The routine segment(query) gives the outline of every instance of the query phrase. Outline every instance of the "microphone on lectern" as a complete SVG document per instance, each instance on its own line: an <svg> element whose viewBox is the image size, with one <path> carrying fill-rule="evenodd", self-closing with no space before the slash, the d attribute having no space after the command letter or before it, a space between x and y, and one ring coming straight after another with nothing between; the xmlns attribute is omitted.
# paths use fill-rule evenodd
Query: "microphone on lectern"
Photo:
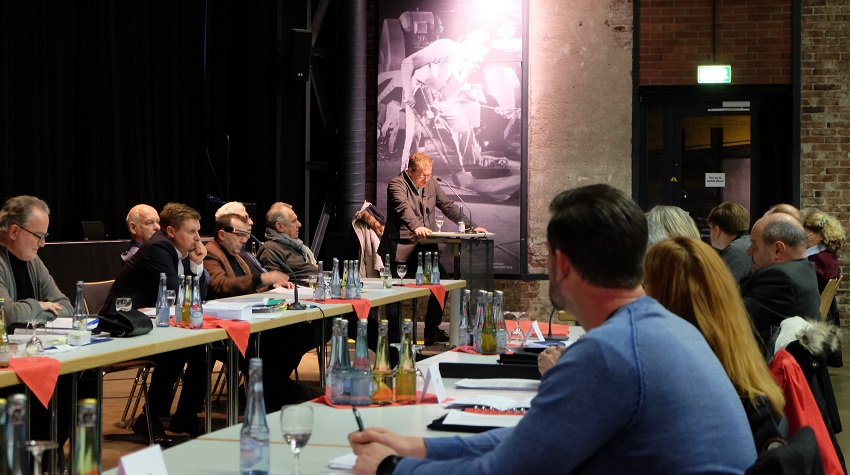
<svg viewBox="0 0 850 475"><path fill-rule="evenodd" d="M292 279L297 279L297 273L289 266L275 253L265 246L258 238L248 231L237 231L231 226L225 226L221 229L228 233L242 234L243 233L247 234L259 244L260 248L265 249L276 261L282 268L284 268L291 273ZM299 302L297 281L294 282L294 302L286 307L289 310L306 310L305 306Z"/></svg>
<svg viewBox="0 0 850 475"><path fill-rule="evenodd" d="M468 212L469 220L470 224L469 228L467 228L466 232L471 234L475 233L472 222L471 215L471 209L465 202L451 185L440 177L436 177L437 181L448 186L453 193L463 205L467 208Z"/></svg>

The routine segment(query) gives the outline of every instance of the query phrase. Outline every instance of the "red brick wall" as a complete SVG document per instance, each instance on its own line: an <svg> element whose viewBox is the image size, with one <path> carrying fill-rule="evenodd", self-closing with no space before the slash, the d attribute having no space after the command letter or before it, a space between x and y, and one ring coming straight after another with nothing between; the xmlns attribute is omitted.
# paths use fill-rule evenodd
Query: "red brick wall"
<svg viewBox="0 0 850 475"><path fill-rule="evenodd" d="M843 2L828 2L821 0L804 0L802 7L801 99L801 208L813 207L832 215L842 223L846 231L850 231L850 145L850 110L848 106L848 85L850 81L850 66L847 61L850 48L850 37L846 34L850 26L850 5ZM837 296L843 318L848 318L850 310L850 298L847 294L850 284L844 281L839 289ZM850 275L850 245L844 245L840 253L842 275Z"/></svg>
<svg viewBox="0 0 850 475"><path fill-rule="evenodd" d="M689 85L697 83L697 65L712 63L713 50L717 49L715 64L728 64L732 66L732 84L791 84L791 0L750 0L744 3L737 0L716 0L716 43L713 49L713 9L711 0L642 0L640 4L640 37L639 41L640 85Z"/></svg>

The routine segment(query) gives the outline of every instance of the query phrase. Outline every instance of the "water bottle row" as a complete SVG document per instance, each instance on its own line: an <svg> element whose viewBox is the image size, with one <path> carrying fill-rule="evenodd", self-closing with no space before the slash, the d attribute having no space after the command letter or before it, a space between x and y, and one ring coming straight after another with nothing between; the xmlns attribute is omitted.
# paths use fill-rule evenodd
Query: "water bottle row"
<svg viewBox="0 0 850 475"><path fill-rule="evenodd" d="M416 285L420 285L439 284L441 280L439 266L439 252L433 252L433 259L432 256L432 252L426 252L423 266L423 252L418 252L418 261L416 273Z"/></svg>
<svg viewBox="0 0 850 475"><path fill-rule="evenodd" d="M394 369L389 366L388 320L380 320L378 326L378 338L374 365L370 367L367 342L367 319L358 319L357 326L354 365L351 365L348 344L348 320L338 317L333 323L332 345L326 373L326 398L333 404L349 404L355 406L365 406L373 404L386 405L395 402L402 404L414 404L417 399L417 380L412 335L412 321L406 318L402 324L402 336L398 367Z"/></svg>
<svg viewBox="0 0 850 475"><path fill-rule="evenodd" d="M203 324L203 308L200 293L200 281L198 276L190 276L178 275L179 284L175 302L179 304L180 311L179 316L175 307L175 325L193 329L202 328ZM160 273L159 289L156 304L156 327L168 327L170 320L170 310L172 303L167 289L165 273Z"/></svg>
<svg viewBox="0 0 850 475"><path fill-rule="evenodd" d="M458 329L458 346L473 346L476 351L482 354L489 355L506 352L508 335L505 323L503 305L503 291L488 292L483 290L478 290L477 306L475 320L471 320L470 309L471 290L463 290L461 318Z"/></svg>
<svg viewBox="0 0 850 475"><path fill-rule="evenodd" d="M311 285L314 285L314 299L317 301L322 301L328 298L339 299L360 299L361 295L362 285L360 273L360 260L344 260L342 268L342 276L340 276L339 267L339 259L333 257L333 267L331 271L325 272L323 268L323 262L319 260L317 274L315 280L315 285L310 278Z"/></svg>

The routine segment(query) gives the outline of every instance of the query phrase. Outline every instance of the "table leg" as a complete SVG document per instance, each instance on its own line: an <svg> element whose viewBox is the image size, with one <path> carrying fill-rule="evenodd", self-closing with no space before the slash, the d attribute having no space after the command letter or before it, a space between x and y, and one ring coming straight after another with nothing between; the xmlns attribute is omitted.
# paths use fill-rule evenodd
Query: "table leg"
<svg viewBox="0 0 850 475"><path fill-rule="evenodd" d="M212 359L212 348L209 342L205 347L206 375L206 389L204 427L204 432L209 434L212 430L211 412L212 408L211 400L212 394L211 388L212 384L212 379L211 372L213 368ZM228 392L228 397L231 395Z"/></svg>
<svg viewBox="0 0 850 475"><path fill-rule="evenodd" d="M228 396L227 407L227 426L237 425L238 420L238 351L232 339L227 339L227 392Z"/></svg>

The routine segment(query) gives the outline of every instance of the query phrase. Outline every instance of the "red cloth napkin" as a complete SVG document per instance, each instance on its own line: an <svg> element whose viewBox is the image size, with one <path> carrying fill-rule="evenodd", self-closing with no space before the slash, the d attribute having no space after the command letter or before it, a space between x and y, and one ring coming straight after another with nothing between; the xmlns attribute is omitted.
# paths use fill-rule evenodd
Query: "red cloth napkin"
<svg viewBox="0 0 850 475"><path fill-rule="evenodd" d="M444 309L446 289L443 284L415 285L417 284L404 284L405 287L418 288L429 288L431 292L437 299L442 309Z"/></svg>
<svg viewBox="0 0 850 475"><path fill-rule="evenodd" d="M480 353L476 351L474 347L470 345L465 345L467 346L459 346L452 349L451 351L467 353L472 354L480 354Z"/></svg>
<svg viewBox="0 0 850 475"><path fill-rule="evenodd" d="M339 409L350 409L352 405L346 405L332 404L328 398L324 395L310 401L320 404L322 404ZM436 395L427 392L422 402L418 400L421 395L421 392L417 392L417 404L437 404L438 402ZM398 406L403 405L395 402L394 402L392 404L386 405L380 405L374 404L364 407L375 407Z"/></svg>
<svg viewBox="0 0 850 475"><path fill-rule="evenodd" d="M352 300L348 299L326 299L320 302L309 298L308 301L325 304L351 304L354 309L356 314L359 319L367 319L371 309L371 305L368 299L356 299Z"/></svg>
<svg viewBox="0 0 850 475"><path fill-rule="evenodd" d="M36 396L46 409L54 392L58 379L61 363L56 359L44 356L27 356L29 357L10 358L10 367Z"/></svg>
<svg viewBox="0 0 850 475"><path fill-rule="evenodd" d="M204 318L203 329L223 328L236 345L243 357L245 357L250 333L250 323L246 321L236 320L224 320L204 314Z"/></svg>

